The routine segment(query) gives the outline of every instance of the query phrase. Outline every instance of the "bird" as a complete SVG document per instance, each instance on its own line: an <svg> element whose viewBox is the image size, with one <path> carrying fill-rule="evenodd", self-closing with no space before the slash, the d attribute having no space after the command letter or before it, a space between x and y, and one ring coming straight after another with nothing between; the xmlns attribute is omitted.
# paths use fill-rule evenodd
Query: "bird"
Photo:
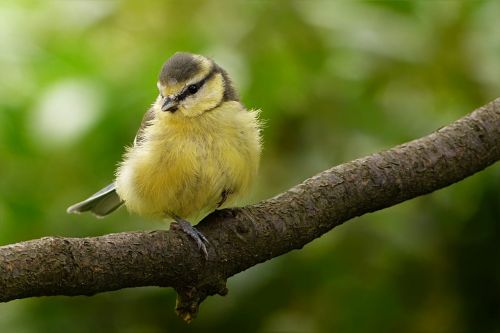
<svg viewBox="0 0 500 333"><path fill-rule="evenodd" d="M207 246L210 242L201 232L191 225L215 210L233 206L239 198L248 192L257 175L262 147L260 110L248 109L242 104L227 72L209 57L185 52L175 52L162 66L157 83L159 93L155 101L145 114L132 144L125 149L122 160L118 164L113 182L88 198L69 207L67 213L91 212L98 217L104 217L124 205L130 212L146 217L162 219L173 224L193 239L204 256L208 258Z"/></svg>

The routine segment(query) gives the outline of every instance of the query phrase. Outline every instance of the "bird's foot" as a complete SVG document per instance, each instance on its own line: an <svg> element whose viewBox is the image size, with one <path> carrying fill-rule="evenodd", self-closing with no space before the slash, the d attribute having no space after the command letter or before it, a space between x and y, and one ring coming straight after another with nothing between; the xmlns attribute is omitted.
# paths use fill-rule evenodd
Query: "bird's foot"
<svg viewBox="0 0 500 333"><path fill-rule="evenodd" d="M199 249L203 254L205 259L208 259L208 255L207 246L209 243L208 239L198 230L194 227L187 221L175 215L173 224L175 224L181 230L195 241Z"/></svg>

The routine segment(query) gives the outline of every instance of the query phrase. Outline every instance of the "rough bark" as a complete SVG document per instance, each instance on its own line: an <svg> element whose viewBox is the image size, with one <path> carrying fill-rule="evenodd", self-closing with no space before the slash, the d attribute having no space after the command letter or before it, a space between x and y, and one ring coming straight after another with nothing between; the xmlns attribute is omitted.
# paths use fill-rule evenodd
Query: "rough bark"
<svg viewBox="0 0 500 333"><path fill-rule="evenodd" d="M452 184L485 168L500 159L500 98L463 118L420 139L334 167L319 174L275 197L251 206L217 211L203 220L197 227L210 239L209 259L205 261L193 242L184 234L175 230L165 231L121 233L92 238L74 238L48 237L0 247L0 302L35 296L60 295L88 295L127 287L148 286L174 287L178 294L177 313L188 322L196 315L199 304L209 295L227 293L225 283L227 278L252 266L301 247L340 224L354 217L381 209Z"/></svg>

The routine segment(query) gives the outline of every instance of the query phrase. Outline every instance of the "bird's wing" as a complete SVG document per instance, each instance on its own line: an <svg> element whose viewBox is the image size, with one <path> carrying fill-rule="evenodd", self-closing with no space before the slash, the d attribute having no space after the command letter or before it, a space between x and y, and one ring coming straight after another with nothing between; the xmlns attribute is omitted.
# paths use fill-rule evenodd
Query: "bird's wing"
<svg viewBox="0 0 500 333"><path fill-rule="evenodd" d="M99 217L103 217L109 214L121 206L123 202L116 192L116 188L115 183L112 183L91 196L85 200L69 207L67 210L68 213L80 213L89 211ZM144 134L145 130L151 123L154 118L154 111L151 107L144 115L140 126L134 140L134 146L140 145L144 140Z"/></svg>
<svg viewBox="0 0 500 333"><path fill-rule="evenodd" d="M155 117L153 108L150 108L144 115L139 129L134 139L134 146L136 146L140 144L140 143L144 141L144 133L146 128L150 125L151 125L151 122L154 118Z"/></svg>
<svg viewBox="0 0 500 333"><path fill-rule="evenodd" d="M72 206L67 209L67 213L80 213L90 211L94 214L99 217L103 217L109 214L121 206L123 203L116 192L116 188L114 183L112 183L91 196L87 199Z"/></svg>

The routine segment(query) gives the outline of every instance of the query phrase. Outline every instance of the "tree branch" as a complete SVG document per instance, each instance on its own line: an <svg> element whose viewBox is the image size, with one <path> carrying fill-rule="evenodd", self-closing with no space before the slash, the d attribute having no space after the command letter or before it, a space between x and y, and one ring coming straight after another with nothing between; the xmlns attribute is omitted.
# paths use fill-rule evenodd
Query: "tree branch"
<svg viewBox="0 0 500 333"><path fill-rule="evenodd" d="M178 294L177 313L188 322L196 315L199 304L209 295L228 293L225 284L227 278L252 266L301 247L345 221L445 187L485 168L500 159L500 98L457 121L423 138L359 159L329 169L275 197L251 206L215 211L197 226L210 239L209 259L205 261L192 241L184 234L175 230L167 231L121 233L91 238L74 238L48 237L0 247L0 302L35 296L60 295L87 295L129 287L146 286L174 287Z"/></svg>

